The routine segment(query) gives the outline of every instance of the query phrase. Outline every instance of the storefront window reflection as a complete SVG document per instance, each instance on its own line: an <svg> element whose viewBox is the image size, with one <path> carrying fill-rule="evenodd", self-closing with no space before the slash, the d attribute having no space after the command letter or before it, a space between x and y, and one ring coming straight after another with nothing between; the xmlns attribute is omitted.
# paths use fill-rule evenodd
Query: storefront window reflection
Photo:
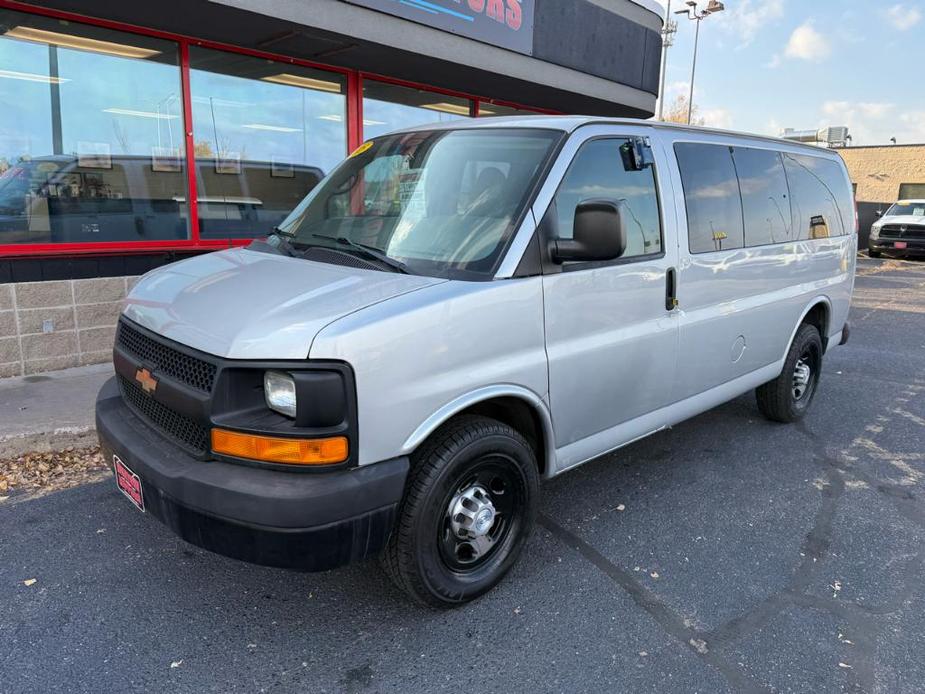
<svg viewBox="0 0 925 694"><path fill-rule="evenodd" d="M363 87L363 127L364 139L370 139L394 130L437 122L444 122L469 117L471 113L471 104L469 100L419 89L415 89L383 82L364 80Z"/></svg>
<svg viewBox="0 0 925 694"><path fill-rule="evenodd" d="M0 154L0 244L177 240L189 238L181 90L177 45L170 42L9 11L0 11Z"/></svg>
<svg viewBox="0 0 925 694"><path fill-rule="evenodd" d="M190 51L192 103L200 237L204 239L253 237L268 234L332 167L346 155L346 114L345 81L342 75L250 57L193 47Z"/></svg>
<svg viewBox="0 0 925 694"><path fill-rule="evenodd" d="M535 111L507 106L483 101L479 105L479 117L493 117L516 116L539 115Z"/></svg>

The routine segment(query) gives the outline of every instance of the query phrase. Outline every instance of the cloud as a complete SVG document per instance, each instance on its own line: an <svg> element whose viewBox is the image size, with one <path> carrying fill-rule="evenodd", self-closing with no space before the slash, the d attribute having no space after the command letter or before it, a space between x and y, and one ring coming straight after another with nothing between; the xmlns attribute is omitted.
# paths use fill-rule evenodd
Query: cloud
<svg viewBox="0 0 925 694"><path fill-rule="evenodd" d="M717 23L725 32L736 35L739 40L738 49L744 48L751 44L759 33L777 20L784 16L784 0L740 0L734 4L729 2L725 11L716 15Z"/></svg>
<svg viewBox="0 0 925 694"><path fill-rule="evenodd" d="M896 137L900 144L925 143L925 111L913 110L898 112L896 105L891 103L870 102L828 101L821 104L820 111L823 117L817 122L819 127L847 125L852 138L852 145L865 145L888 144L891 137Z"/></svg>
<svg viewBox="0 0 925 694"><path fill-rule="evenodd" d="M888 115L894 108L892 103L864 102L828 101L823 104L822 109L823 114L832 117L854 117L858 116L868 119L881 119Z"/></svg>
<svg viewBox="0 0 925 694"><path fill-rule="evenodd" d="M905 31L910 29L920 22L922 18L922 14L920 10L915 7L911 7L904 4L895 4L886 10L885 15L888 22L896 29L900 31Z"/></svg>
<svg viewBox="0 0 925 694"><path fill-rule="evenodd" d="M782 61L781 57L779 53L775 53L767 63L765 63L765 67L771 69L776 69L781 65Z"/></svg>
<svg viewBox="0 0 925 694"><path fill-rule="evenodd" d="M790 58L816 62L823 60L831 54L831 47L827 38L816 30L811 19L807 21L792 32L785 50L785 55Z"/></svg>
<svg viewBox="0 0 925 694"><path fill-rule="evenodd" d="M722 129L731 129L733 120L732 115L727 109L721 108L715 108L711 109L702 109L699 114L706 126Z"/></svg>

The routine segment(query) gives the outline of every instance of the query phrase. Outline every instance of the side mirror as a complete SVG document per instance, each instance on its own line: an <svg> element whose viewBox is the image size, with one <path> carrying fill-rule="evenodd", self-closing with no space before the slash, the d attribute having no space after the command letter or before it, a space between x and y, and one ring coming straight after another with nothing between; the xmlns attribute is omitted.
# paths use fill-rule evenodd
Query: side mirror
<svg viewBox="0 0 925 694"><path fill-rule="evenodd" d="M884 214L883 210L876 210L875 212L876 216L880 217Z"/></svg>
<svg viewBox="0 0 925 694"><path fill-rule="evenodd" d="M605 199L593 199L580 202L575 211L572 239L556 239L551 242L551 255L555 263L569 261L608 261L619 257L626 251L627 237L625 225L626 212L624 202Z"/></svg>

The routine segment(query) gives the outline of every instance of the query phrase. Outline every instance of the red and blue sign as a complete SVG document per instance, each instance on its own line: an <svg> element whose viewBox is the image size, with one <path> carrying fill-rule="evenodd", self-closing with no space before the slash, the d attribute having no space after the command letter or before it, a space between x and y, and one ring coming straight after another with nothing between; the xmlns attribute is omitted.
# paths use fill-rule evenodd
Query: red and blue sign
<svg viewBox="0 0 925 694"><path fill-rule="evenodd" d="M533 47L533 30L534 0L347 0L345 1L397 16L412 21L514 51L530 55Z"/></svg>

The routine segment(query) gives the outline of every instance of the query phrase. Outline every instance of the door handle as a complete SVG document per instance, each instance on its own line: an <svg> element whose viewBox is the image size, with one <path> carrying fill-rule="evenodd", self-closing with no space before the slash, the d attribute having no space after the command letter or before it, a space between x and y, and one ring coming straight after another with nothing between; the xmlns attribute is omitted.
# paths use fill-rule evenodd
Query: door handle
<svg viewBox="0 0 925 694"><path fill-rule="evenodd" d="M679 304L677 296L677 273L675 268L672 267L667 270L666 277L666 288L665 305L666 311L671 311L678 307Z"/></svg>

